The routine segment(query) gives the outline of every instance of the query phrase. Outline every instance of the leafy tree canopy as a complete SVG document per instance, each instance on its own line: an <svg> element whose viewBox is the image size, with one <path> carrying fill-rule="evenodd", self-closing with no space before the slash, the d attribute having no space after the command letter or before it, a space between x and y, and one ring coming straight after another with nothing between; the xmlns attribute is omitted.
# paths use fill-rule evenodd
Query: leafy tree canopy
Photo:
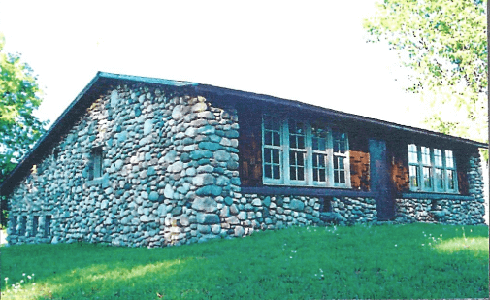
<svg viewBox="0 0 490 300"><path fill-rule="evenodd" d="M484 142L488 141L487 106L488 83L487 78L487 45L486 0L453 0L449 1L431 0L385 0L377 5L377 15L364 21L364 26L370 34L370 42L387 41L391 48L398 51L402 64L413 70L412 80L413 86L408 87L409 91L421 94L425 111L429 111L426 120L430 127L444 133L473 139Z"/></svg>
<svg viewBox="0 0 490 300"><path fill-rule="evenodd" d="M4 180L9 173L14 169L17 163L23 155L31 149L34 144L45 131L47 121L43 122L32 114L40 105L42 101L40 97L41 93L39 86L31 68L25 63L21 62L19 54L6 53L4 49L5 43L5 37L0 33L0 183Z"/></svg>

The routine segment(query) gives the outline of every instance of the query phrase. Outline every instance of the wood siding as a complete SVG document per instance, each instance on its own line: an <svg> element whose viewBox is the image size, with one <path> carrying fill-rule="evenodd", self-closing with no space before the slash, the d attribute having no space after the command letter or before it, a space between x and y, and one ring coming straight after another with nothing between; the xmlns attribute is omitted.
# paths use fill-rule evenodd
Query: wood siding
<svg viewBox="0 0 490 300"><path fill-rule="evenodd" d="M240 130L239 150L240 152L240 169L239 167L241 181L242 185L249 186L262 186L262 148L261 141L262 143L261 130L261 113L256 112L254 113L243 113L239 114Z"/></svg>
<svg viewBox="0 0 490 300"><path fill-rule="evenodd" d="M468 172L470 168L468 158L470 156L467 152L459 150L460 151L455 151L456 166L458 185L459 193L462 195L469 195L469 182L467 172ZM466 159L463 158L466 157Z"/></svg>
<svg viewBox="0 0 490 300"><path fill-rule="evenodd" d="M392 143L391 148L390 154L391 164L391 179L393 183L394 187L397 192L407 192L410 190L409 185L408 156L408 152L407 147L403 142L401 145L396 145Z"/></svg>
<svg viewBox="0 0 490 300"><path fill-rule="evenodd" d="M370 154L368 150L368 144L367 139L359 135L349 133L350 165L350 176L352 189L356 190L369 191L370 189Z"/></svg>

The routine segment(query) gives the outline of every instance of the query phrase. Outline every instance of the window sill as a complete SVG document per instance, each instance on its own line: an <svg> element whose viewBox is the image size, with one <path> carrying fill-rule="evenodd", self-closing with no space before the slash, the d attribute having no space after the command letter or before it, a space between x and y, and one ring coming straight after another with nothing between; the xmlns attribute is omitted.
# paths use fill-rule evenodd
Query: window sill
<svg viewBox="0 0 490 300"><path fill-rule="evenodd" d="M86 182L86 185L89 186L93 186L102 184L103 178L101 177L97 178L96 178L92 180Z"/></svg>
<svg viewBox="0 0 490 300"><path fill-rule="evenodd" d="M304 186L296 186L274 185L269 185L265 186L242 186L241 191L248 194L276 195L284 195L307 196L327 197L331 196L335 196L339 197L343 196L348 197L375 197L376 193L369 191L359 191L344 187L326 187Z"/></svg>
<svg viewBox="0 0 490 300"><path fill-rule="evenodd" d="M460 195L460 194L453 193L433 192L423 191L419 192L411 191L412 192L401 193L397 194L397 198L402 198L423 199L438 199L459 200L470 200L468 201L475 200L473 196Z"/></svg>
<svg viewBox="0 0 490 300"><path fill-rule="evenodd" d="M288 183L270 182L263 182L263 185L266 186L288 187L311 188L324 188L345 189L351 189L351 186L346 184L322 185L324 184L307 184L304 182L292 182Z"/></svg>

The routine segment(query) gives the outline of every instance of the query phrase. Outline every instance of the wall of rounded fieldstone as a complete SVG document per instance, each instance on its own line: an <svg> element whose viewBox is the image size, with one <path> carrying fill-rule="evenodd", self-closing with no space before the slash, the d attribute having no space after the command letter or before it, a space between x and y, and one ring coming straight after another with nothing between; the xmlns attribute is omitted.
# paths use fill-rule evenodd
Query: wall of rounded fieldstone
<svg viewBox="0 0 490 300"><path fill-rule="evenodd" d="M9 244L86 241L94 243L104 242L116 245L158 247L201 241L211 238L229 235L231 228L221 228L219 210L241 198L238 165L238 146L239 126L236 110L232 107L217 106L204 97L190 95L185 92L142 84L123 85L110 89L90 106L84 114L54 148L54 152L38 165L37 172L32 174L16 187L10 197ZM92 150L101 147L103 154L103 177L90 180L90 163Z"/></svg>
<svg viewBox="0 0 490 300"><path fill-rule="evenodd" d="M427 199L396 199L396 216L395 220L400 223L423 222L435 223L452 224L472 225L485 223L483 217L485 213L483 203L477 202L473 200L428 199Z"/></svg>
<svg viewBox="0 0 490 300"><path fill-rule="evenodd" d="M482 174L480 157L476 155L470 158L468 174L470 196L463 199L443 199L427 199L418 199L404 198L396 199L396 213L395 220L400 223L415 222L446 223L444 224L485 224L485 219L484 217L486 213L484 203L485 202L483 188Z"/></svg>

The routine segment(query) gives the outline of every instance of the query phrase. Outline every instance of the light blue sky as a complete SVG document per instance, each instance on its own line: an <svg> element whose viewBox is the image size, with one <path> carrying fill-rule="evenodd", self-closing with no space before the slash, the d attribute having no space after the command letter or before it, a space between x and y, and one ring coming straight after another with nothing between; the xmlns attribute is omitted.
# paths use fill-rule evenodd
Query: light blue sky
<svg viewBox="0 0 490 300"><path fill-rule="evenodd" d="M0 1L0 31L5 34L7 51L22 53L22 58L33 68L46 92L45 99L37 115L44 119L55 120L98 71L203 83L301 101L350 113L421 127L418 97L404 93L407 71L398 67L397 54L389 50L386 44L366 44L366 34L361 26L363 18L374 15L374 0L340 1L316 1L304 3L283 1L250 1L234 4L227 1L87 1L80 2L62 1Z"/></svg>

